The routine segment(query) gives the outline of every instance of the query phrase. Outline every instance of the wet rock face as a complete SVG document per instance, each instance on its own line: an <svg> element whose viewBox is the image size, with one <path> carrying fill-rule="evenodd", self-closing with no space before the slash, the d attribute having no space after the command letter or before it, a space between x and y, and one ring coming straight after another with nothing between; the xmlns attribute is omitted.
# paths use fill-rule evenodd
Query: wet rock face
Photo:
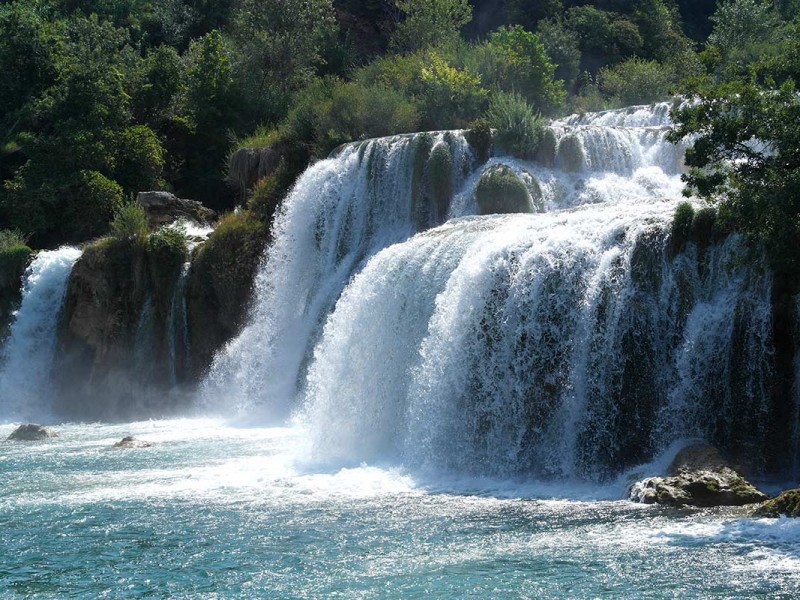
<svg viewBox="0 0 800 600"><path fill-rule="evenodd" d="M724 506L741 506L765 501L768 497L758 490L727 464L717 449L706 445L686 447L679 452L671 466L667 477L655 477L646 479L632 486L629 496L632 500L646 504L659 504L676 507L687 506L705 507Z"/></svg>
<svg viewBox="0 0 800 600"><path fill-rule="evenodd" d="M148 448L153 446L153 444L149 442L143 440L139 440L131 436L127 436L118 441L112 447L121 449L142 448Z"/></svg>
<svg viewBox="0 0 800 600"><path fill-rule="evenodd" d="M18 427L12 432L8 438L11 441L38 441L55 437L59 437L57 433L37 424L23 424Z"/></svg>
<svg viewBox="0 0 800 600"><path fill-rule="evenodd" d="M765 517L776 518L780 516L784 516L796 518L800 516L800 489L791 489L783 492L776 497L767 501L754 512L752 516L759 517Z"/></svg>

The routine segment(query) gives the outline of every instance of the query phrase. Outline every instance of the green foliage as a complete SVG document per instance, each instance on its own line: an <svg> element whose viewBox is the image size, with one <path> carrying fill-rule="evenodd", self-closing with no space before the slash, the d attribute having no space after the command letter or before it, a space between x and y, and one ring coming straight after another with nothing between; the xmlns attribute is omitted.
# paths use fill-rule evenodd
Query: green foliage
<svg viewBox="0 0 800 600"><path fill-rule="evenodd" d="M554 79L555 65L550 60L544 47L536 34L529 32L518 26L502 27L490 35L485 45L478 47L483 49L483 59L477 70L489 87L509 92L514 91L520 94L540 112L546 114L551 113L561 107L566 96L562 82Z"/></svg>
<svg viewBox="0 0 800 600"><path fill-rule="evenodd" d="M638 58L631 58L615 66L602 69L598 75L599 86L603 93L612 99L610 103L622 106L637 104L645 104L665 100L674 94L677 86L676 75L669 66L650 60L646 60Z"/></svg>
<svg viewBox="0 0 800 600"><path fill-rule="evenodd" d="M800 264L800 252L796 241L800 235L800 143L796 125L800 120L800 100L792 77L780 85L760 85L750 81L741 80L702 89L697 103L675 110L673 116L678 126L670 136L676 141L690 135L694 136L694 144L686 153L686 163L691 169L685 179L694 192L720 207L735 226L765 245L773 265L779 270L794 273Z"/></svg>
<svg viewBox="0 0 800 600"><path fill-rule="evenodd" d="M436 54L431 54L427 66L423 67L420 76L421 93L420 97L424 107L424 126L429 129L438 129L462 127L479 115L483 109L489 92L482 87L480 76L465 70L456 69Z"/></svg>
<svg viewBox="0 0 800 600"><path fill-rule="evenodd" d="M472 18L472 10L467 0L395 0L395 5L403 16L395 31L391 42L394 49L403 52L408 52L440 45L452 44L458 40L460 28L470 22Z"/></svg>
<svg viewBox="0 0 800 600"><path fill-rule="evenodd" d="M240 0L233 17L229 32L236 48L235 73L243 88L248 103L255 112L253 118L262 121L274 121L282 116L289 107L292 92L308 85L323 62L322 52L325 45L335 34L335 22L332 0L286 0L279 2L268 0Z"/></svg>
<svg viewBox="0 0 800 600"><path fill-rule="evenodd" d="M0 250L6 250L8 249L27 245L28 237L18 230L14 229L2 229L0 232Z"/></svg>
<svg viewBox="0 0 800 600"><path fill-rule="evenodd" d="M516 213L527 213L532 212L532 203L530 194L526 186L508 166L500 166L491 168L482 174L476 187L476 199L478 206L479 214Z"/></svg>
<svg viewBox="0 0 800 600"><path fill-rule="evenodd" d="M717 67L717 77L725 80L745 73L749 64L767 57L777 49L780 41L786 34L780 15L773 2L765 0L726 0L719 3L717 9L711 19L714 24L714 28L708 40L709 44L716 48L721 59Z"/></svg>
<svg viewBox="0 0 800 600"><path fill-rule="evenodd" d="M556 66L554 76L555 80L563 80L567 89L572 89L580 72L580 66L581 52L579 46L579 39L577 33L565 26L560 19L546 19L540 21L536 31L551 63Z"/></svg>
<svg viewBox="0 0 800 600"><path fill-rule="evenodd" d="M120 241L127 241L136 244L143 244L147 239L149 228L146 214L143 208L140 204L134 202L130 202L123 205L117 210L111 223L111 231L113 236Z"/></svg>
<svg viewBox="0 0 800 600"><path fill-rule="evenodd" d="M486 114L487 123L497 131L496 142L500 147L516 156L523 158L530 158L534 156L543 137L545 128L543 119L539 115L535 114L532 108L520 94L499 92L493 96L489 109Z"/></svg>
<svg viewBox="0 0 800 600"><path fill-rule="evenodd" d="M563 169L569 172L580 172L584 167L584 157L583 148L580 140L575 134L568 134L561 139L558 146L557 157L558 161Z"/></svg>

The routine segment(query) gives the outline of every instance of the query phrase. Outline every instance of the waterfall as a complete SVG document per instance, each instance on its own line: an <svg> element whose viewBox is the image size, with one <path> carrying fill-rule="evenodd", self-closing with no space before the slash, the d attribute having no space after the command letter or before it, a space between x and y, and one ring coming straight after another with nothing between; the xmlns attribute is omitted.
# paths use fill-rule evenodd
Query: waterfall
<svg viewBox="0 0 800 600"><path fill-rule="evenodd" d="M170 383L173 389L177 387L181 381L190 356L188 330L188 319L186 301L186 289L191 263L186 262L183 266L178 279L174 287L167 318L167 327L169 362L169 371Z"/></svg>
<svg viewBox="0 0 800 600"><path fill-rule="evenodd" d="M673 218L681 197L684 147L667 142L670 103L565 118L549 124L553 153L531 162L499 155L478 166L460 133L394 137L349 145L329 159L315 164L303 175L281 209L258 281L258 301L245 331L218 356L205 386L206 399L232 398L237 411L293 416L308 431L316 459L336 464L391 460L417 470L444 470L476 474L601 479L651 459L680 438L703 438L759 468L765 467L768 441L773 370L769 271L743 240L732 234L713 244L693 237L677 252L669 240ZM481 179L498 168L513 172L536 201L537 214L478 216L477 191ZM446 203L430 194L431 161L443 143L450 151L450 197Z"/></svg>
<svg viewBox="0 0 800 600"><path fill-rule="evenodd" d="M20 419L46 419L51 405L51 393L50 374L53 360L59 314L65 295L68 279L74 264L81 255L81 251L69 246L57 250L39 252L25 272L21 306L15 313L8 338L2 350L2 362L0 366L0 420Z"/></svg>
<svg viewBox="0 0 800 600"><path fill-rule="evenodd" d="M396 136L349 145L334 157L312 165L300 179L283 205L272 229L274 242L268 250L266 260L256 279L256 300L249 326L216 357L203 389L206 402L218 406L221 402L246 410L265 406L273 415L283 415L302 384L306 364L324 321L350 277L376 252L444 220L447 213L430 191L435 178L445 179L448 187L457 188L473 157L461 132ZM450 158L446 173L437 173L432 158L437 147L445 147Z"/></svg>

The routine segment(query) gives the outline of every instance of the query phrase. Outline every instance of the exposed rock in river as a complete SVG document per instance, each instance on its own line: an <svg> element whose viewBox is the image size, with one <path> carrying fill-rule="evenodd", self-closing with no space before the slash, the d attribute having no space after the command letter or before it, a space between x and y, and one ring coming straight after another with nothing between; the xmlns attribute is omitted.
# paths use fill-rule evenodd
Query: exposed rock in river
<svg viewBox="0 0 800 600"><path fill-rule="evenodd" d="M57 433L46 428L40 425L30 423L32 424L23 424L18 427L9 435L8 440L17 441L38 441L55 437L59 437Z"/></svg>
<svg viewBox="0 0 800 600"><path fill-rule="evenodd" d="M757 508L753 515L757 517L769 517L776 518L780 516L796 517L800 517L800 489L791 489L783 492L776 497L767 501L761 506Z"/></svg>
<svg viewBox="0 0 800 600"><path fill-rule="evenodd" d="M631 487L630 499L647 504L656 503L675 507L686 506L708 507L719 506L741 506L765 501L768 497L758 490L727 464L717 449L706 445L698 445L685 448L678 453L671 466L667 477L655 477L643 480Z"/></svg>
<svg viewBox="0 0 800 600"><path fill-rule="evenodd" d="M119 441L114 444L113 447L122 449L141 448L148 448L154 445L150 442L145 441L137 439L132 436L126 436Z"/></svg>

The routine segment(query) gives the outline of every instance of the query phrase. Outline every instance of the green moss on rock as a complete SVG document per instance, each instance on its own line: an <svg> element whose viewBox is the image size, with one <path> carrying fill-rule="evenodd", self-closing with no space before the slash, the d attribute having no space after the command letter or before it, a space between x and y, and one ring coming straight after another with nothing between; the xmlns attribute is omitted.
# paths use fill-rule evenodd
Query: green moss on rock
<svg viewBox="0 0 800 600"><path fill-rule="evenodd" d="M472 149L476 157L480 163L485 163L490 158L493 144L493 133L488 122L483 119L478 119L465 134L465 138Z"/></svg>
<svg viewBox="0 0 800 600"><path fill-rule="evenodd" d="M795 518L800 517L800 489L791 489L783 492L776 497L767 501L763 504L754 512L754 516L761 517L776 518L780 516L794 517Z"/></svg>
<svg viewBox="0 0 800 600"><path fill-rule="evenodd" d="M693 206L687 202L682 202L677 206L670 233L668 250L672 259L683 251L687 242L690 241L692 230L692 224L695 217L695 212Z"/></svg>
<svg viewBox="0 0 800 600"><path fill-rule="evenodd" d="M557 160L562 169L568 172L581 172L584 168L584 156L582 144L580 140L577 136L572 134L564 136L558 145L557 156Z"/></svg>
<svg viewBox="0 0 800 600"><path fill-rule="evenodd" d="M555 164L557 148L558 143L554 132L551 128L547 127L543 131L538 147L535 154L535 160L541 164L548 167L553 167Z"/></svg>
<svg viewBox="0 0 800 600"><path fill-rule="evenodd" d="M268 228L253 214L247 210L224 217L210 238L198 248L193 256L188 287L187 301L190 341L192 352L192 369L196 376L202 374L210 364L216 351L242 329L252 297L253 283L268 236Z"/></svg>
<svg viewBox="0 0 800 600"><path fill-rule="evenodd" d="M476 199L480 215L506 213L532 213L532 199L527 186L514 172L511 168L501 165L489 169L481 175L476 188Z"/></svg>
<svg viewBox="0 0 800 600"><path fill-rule="evenodd" d="M433 148L427 162L427 180L431 198L436 209L436 221L444 221L447 213L452 191L453 156L449 145L445 143L440 143Z"/></svg>

